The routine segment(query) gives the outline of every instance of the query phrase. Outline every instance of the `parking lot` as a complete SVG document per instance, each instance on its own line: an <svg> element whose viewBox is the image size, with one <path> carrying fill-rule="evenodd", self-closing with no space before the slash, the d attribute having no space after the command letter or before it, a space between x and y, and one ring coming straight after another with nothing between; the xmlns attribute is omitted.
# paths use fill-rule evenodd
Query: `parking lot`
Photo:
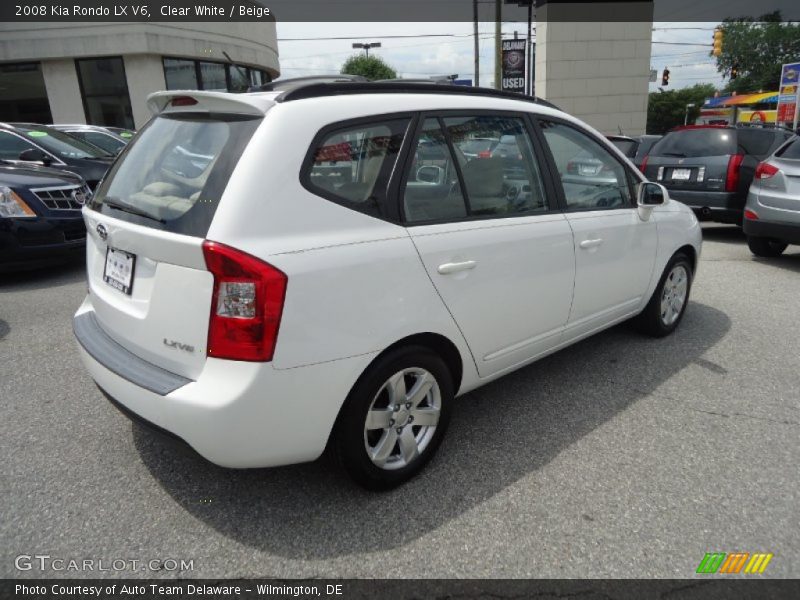
<svg viewBox="0 0 800 600"><path fill-rule="evenodd" d="M800 350L800 247L793 246L778 260L753 259L737 227L704 225L704 249L690 305L678 332L663 340L646 339L622 324L459 399L448 434L436 458L420 477L392 492L376 495L357 488L325 462L268 470L234 471L217 468L194 456L180 454L127 421L101 396L78 361L70 321L86 290L81 264L0 277L0 498L2 502L0 575L6 577L82 576L77 572L16 571L15 556L41 554L68 559L193 560L193 572L160 572L165 576L200 577L691 577L706 552L773 552L765 577L800 577ZM154 576L153 572L110 572L89 575Z"/></svg>

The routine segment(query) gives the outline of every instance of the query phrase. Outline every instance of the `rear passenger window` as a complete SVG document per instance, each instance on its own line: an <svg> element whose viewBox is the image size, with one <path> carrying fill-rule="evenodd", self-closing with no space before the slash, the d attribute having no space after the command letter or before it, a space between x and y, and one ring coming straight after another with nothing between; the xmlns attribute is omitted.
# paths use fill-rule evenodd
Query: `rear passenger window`
<svg viewBox="0 0 800 600"><path fill-rule="evenodd" d="M416 143L403 196L404 210L407 222L418 222L456 220L472 217L516 216L548 211L548 207L541 176L524 123L520 118L497 116L465 116L465 117L428 118Z"/></svg>
<svg viewBox="0 0 800 600"><path fill-rule="evenodd" d="M379 205L385 192L385 187L400 150L409 121L408 119L399 119L351 127L332 132L324 136L314 149L310 169L304 176L309 188L313 191L342 202L356 209L375 214L379 214Z"/></svg>
<svg viewBox="0 0 800 600"><path fill-rule="evenodd" d="M542 129L551 151L562 185L568 210L575 211L614 208L625 208L634 206L630 183L630 178L626 168L606 149L588 135L572 127L558 123L542 122Z"/></svg>
<svg viewBox="0 0 800 600"><path fill-rule="evenodd" d="M464 219L467 215L466 204L460 186L456 163L438 119L425 119L420 135L416 142L404 193L404 214L407 222L420 222Z"/></svg>

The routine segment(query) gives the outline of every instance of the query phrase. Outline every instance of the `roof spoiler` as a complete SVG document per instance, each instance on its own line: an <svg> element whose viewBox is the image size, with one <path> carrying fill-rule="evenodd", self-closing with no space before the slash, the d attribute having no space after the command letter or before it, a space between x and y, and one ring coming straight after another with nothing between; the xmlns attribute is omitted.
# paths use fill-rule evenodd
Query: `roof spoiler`
<svg viewBox="0 0 800 600"><path fill-rule="evenodd" d="M147 99L147 105L150 111L154 115L170 112L178 112L195 111L262 116L275 104L272 100L264 96L256 96L218 92L190 90L158 91L149 95Z"/></svg>

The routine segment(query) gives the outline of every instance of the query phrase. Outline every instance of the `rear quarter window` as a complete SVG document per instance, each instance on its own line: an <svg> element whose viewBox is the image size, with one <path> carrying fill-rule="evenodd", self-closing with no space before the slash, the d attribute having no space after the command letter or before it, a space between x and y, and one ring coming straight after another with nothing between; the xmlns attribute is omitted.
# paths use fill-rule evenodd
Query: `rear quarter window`
<svg viewBox="0 0 800 600"><path fill-rule="evenodd" d="M109 171L91 204L91 208L121 219L165 230L194 236L205 237L231 174L249 141L261 121L260 117L198 113L175 113L156 117L140 132L135 141L127 146Z"/></svg>
<svg viewBox="0 0 800 600"><path fill-rule="evenodd" d="M776 152L776 156L785 159L791 159L800 160L800 137L795 137L783 146Z"/></svg>
<svg viewBox="0 0 800 600"><path fill-rule="evenodd" d="M398 118L351 125L334 125L321 131L313 143L301 175L302 184L313 193L358 211L380 217L385 212L382 208L389 176L397 160L410 120L406 118ZM439 150L432 147L428 149L431 154L436 154Z"/></svg>
<svg viewBox="0 0 800 600"><path fill-rule="evenodd" d="M650 152L650 156L695 157L728 155L737 153L736 131L729 129L721 129L689 129L670 132L654 145Z"/></svg>

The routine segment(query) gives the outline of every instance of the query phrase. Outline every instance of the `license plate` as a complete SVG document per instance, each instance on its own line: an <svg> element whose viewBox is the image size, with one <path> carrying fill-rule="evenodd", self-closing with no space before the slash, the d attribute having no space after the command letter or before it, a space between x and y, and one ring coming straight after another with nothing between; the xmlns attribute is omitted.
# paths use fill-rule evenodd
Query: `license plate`
<svg viewBox="0 0 800 600"><path fill-rule="evenodd" d="M107 251L104 275L103 277L105 282L112 287L128 295L132 294L132 284L134 273L136 255L124 251L109 247Z"/></svg>
<svg viewBox="0 0 800 600"><path fill-rule="evenodd" d="M691 176L691 169L673 169L672 174L672 180L688 181Z"/></svg>
<svg viewBox="0 0 800 600"><path fill-rule="evenodd" d="M597 174L599 170L599 167L592 165L579 165L579 174L583 176L593 176Z"/></svg>

